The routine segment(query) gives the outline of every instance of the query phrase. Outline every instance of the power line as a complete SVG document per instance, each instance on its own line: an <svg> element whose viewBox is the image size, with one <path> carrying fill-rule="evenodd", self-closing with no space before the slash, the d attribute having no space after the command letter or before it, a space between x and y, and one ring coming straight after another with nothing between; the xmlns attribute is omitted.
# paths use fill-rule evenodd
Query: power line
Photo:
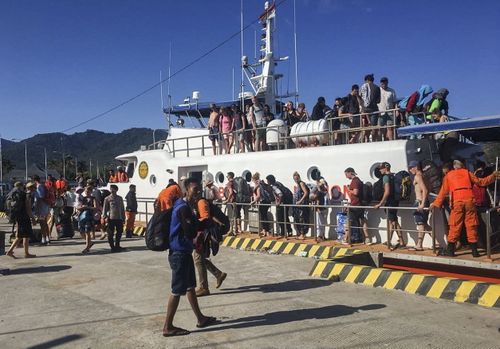
<svg viewBox="0 0 500 349"><path fill-rule="evenodd" d="M141 97L170 79L184 71L200 61L239 35L248 28L259 21L260 17L246 25L243 29L239 30L217 45L192 61L172 74L169 78L164 79L148 88L147 89L107 110L92 117L73 126L68 128L61 131L60 132L64 133L79 127L95 120L103 117L127 104ZM275 3L276 8L288 0L281 0Z"/></svg>

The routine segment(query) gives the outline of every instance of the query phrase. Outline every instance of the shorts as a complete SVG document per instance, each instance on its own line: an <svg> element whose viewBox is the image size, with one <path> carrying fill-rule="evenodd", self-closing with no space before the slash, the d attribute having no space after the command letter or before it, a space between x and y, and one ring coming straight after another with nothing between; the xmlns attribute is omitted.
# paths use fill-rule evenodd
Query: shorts
<svg viewBox="0 0 500 349"><path fill-rule="evenodd" d="M397 209L386 209L387 217L388 220L391 221L397 221L398 219L397 213ZM387 206L397 207L399 206L399 202L387 202L386 205Z"/></svg>
<svg viewBox="0 0 500 349"><path fill-rule="evenodd" d="M219 132L219 128L217 127L210 127L209 130L209 139L212 141L219 140L220 137Z"/></svg>
<svg viewBox="0 0 500 349"><path fill-rule="evenodd" d="M259 125L256 131L256 136L257 140L261 141L264 140L265 142L266 134L266 130L265 125L261 125L260 127Z"/></svg>
<svg viewBox="0 0 500 349"><path fill-rule="evenodd" d="M23 218L16 219L17 227L18 228L16 237L19 238L29 238L33 235L33 231L31 223L29 217L21 217Z"/></svg>
<svg viewBox="0 0 500 349"><path fill-rule="evenodd" d="M349 210L349 219L351 226L358 226L359 222L360 224L362 220L365 220L365 209L361 208L354 208L350 207Z"/></svg>
<svg viewBox="0 0 500 349"><path fill-rule="evenodd" d="M360 116L358 115L354 116L352 116L351 123L351 127L355 128L359 128L361 124L360 121Z"/></svg>
<svg viewBox="0 0 500 349"><path fill-rule="evenodd" d="M416 210L413 214L415 223L417 225L427 225L428 218L429 214L429 211L425 210L424 211L420 211ZM420 203L421 202L417 201L414 203L414 207L418 207ZM427 202L425 206L429 206L427 204Z"/></svg>
<svg viewBox="0 0 500 349"><path fill-rule="evenodd" d="M378 125L379 115L375 113L372 114L371 113L369 117L370 121L370 125L372 126L376 126Z"/></svg>
<svg viewBox="0 0 500 349"><path fill-rule="evenodd" d="M170 249L168 259L172 273L171 276L171 281L172 295L177 296L185 295L188 291L196 287L196 282L195 269L192 254L178 251L172 252Z"/></svg>
<svg viewBox="0 0 500 349"><path fill-rule="evenodd" d="M393 126L394 124L392 117L392 116L387 113L383 113L385 114L381 114L378 120L378 126Z"/></svg>

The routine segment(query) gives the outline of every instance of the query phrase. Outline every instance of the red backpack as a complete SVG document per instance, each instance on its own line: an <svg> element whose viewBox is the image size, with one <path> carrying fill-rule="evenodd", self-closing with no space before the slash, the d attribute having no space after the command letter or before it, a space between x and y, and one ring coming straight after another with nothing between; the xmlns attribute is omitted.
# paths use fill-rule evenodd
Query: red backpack
<svg viewBox="0 0 500 349"><path fill-rule="evenodd" d="M478 207L488 207L489 205L489 200L486 187L482 187L475 184L474 184L472 188L474 200L475 205Z"/></svg>

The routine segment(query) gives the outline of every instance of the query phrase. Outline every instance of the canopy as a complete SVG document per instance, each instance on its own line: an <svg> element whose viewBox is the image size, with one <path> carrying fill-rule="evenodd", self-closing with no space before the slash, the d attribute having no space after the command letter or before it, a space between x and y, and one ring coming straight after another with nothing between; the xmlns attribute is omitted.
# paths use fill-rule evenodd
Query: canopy
<svg viewBox="0 0 500 349"><path fill-rule="evenodd" d="M478 142L499 141L500 139L500 115L496 115L492 116L487 116L473 117L465 119L459 119L447 122L424 124L402 127L396 130L399 137L403 137L422 134L431 134L443 132L459 132L466 137Z"/></svg>

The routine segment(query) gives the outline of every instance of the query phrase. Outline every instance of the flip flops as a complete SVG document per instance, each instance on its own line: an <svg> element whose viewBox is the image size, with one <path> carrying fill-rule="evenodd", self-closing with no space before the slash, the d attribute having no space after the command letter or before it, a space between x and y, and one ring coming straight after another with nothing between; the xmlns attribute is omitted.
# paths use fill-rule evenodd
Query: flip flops
<svg viewBox="0 0 500 349"><path fill-rule="evenodd" d="M203 323L199 323L195 326L198 328L204 328L214 324L218 321L217 320L215 317L206 317L206 319Z"/></svg>
<svg viewBox="0 0 500 349"><path fill-rule="evenodd" d="M163 332L163 336L166 337L182 336L190 334L191 332L187 330L180 328L176 328L176 327L174 328L168 332Z"/></svg>

